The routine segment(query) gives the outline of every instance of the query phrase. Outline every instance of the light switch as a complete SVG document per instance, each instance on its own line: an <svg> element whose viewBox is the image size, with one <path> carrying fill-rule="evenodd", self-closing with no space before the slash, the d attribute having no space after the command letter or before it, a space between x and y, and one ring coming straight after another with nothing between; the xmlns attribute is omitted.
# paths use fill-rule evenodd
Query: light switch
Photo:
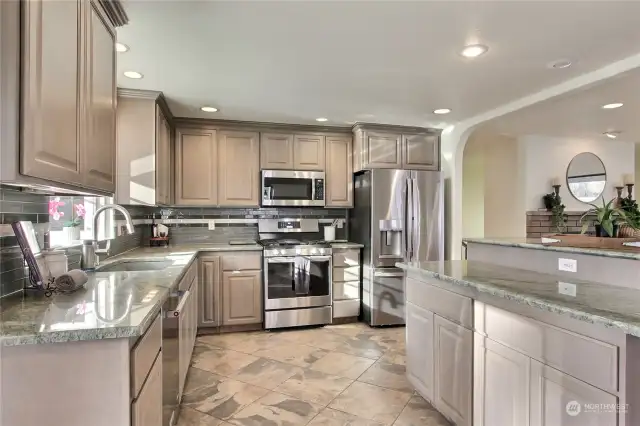
<svg viewBox="0 0 640 426"><path fill-rule="evenodd" d="M558 260L558 271L573 272L577 272L577 260L574 259L560 258Z"/></svg>

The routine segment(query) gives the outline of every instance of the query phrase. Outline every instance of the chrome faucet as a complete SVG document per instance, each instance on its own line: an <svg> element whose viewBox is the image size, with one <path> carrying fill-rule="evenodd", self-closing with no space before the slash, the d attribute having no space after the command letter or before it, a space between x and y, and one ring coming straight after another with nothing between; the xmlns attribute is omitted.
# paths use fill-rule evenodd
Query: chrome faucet
<svg viewBox="0 0 640 426"><path fill-rule="evenodd" d="M114 204L110 204L98 208L95 212L93 220L93 228L94 236L92 240L83 240L81 265L82 269L95 269L99 263L99 254L109 254L110 248L110 240L107 240L106 246L103 250L99 248L97 231L99 214L106 210L111 209L119 211L125 217L127 230L128 234L134 234L134 228L131 216L125 208L119 205Z"/></svg>

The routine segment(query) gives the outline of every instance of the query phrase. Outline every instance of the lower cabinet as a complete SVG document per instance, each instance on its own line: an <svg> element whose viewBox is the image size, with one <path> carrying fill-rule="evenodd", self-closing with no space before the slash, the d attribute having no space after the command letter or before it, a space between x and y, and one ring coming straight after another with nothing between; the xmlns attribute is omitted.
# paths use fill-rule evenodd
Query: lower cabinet
<svg viewBox="0 0 640 426"><path fill-rule="evenodd" d="M424 398L430 400L434 407L458 426L471 426L472 390L473 332L470 330L409 302L407 303L406 326L407 375L409 380Z"/></svg>
<svg viewBox="0 0 640 426"><path fill-rule="evenodd" d="M411 303L407 303L406 312L406 359L408 379L424 398L434 401L434 343L433 339L434 325L434 314Z"/></svg>
<svg viewBox="0 0 640 426"><path fill-rule="evenodd" d="M618 417L615 408L618 403L617 397L535 360L531 360L530 416L531 426L610 426L618 424ZM593 407L604 407L601 410Z"/></svg>
<svg viewBox="0 0 640 426"><path fill-rule="evenodd" d="M474 426L509 426L518 425L541 426L610 426L618 424L616 410L606 409L598 412L588 409L589 404L613 407L619 402L617 397L569 375L533 359L528 356L476 333L474 337Z"/></svg>
<svg viewBox="0 0 640 426"><path fill-rule="evenodd" d="M228 326L233 325L253 324L262 322L261 271L257 270L251 271L227 271L223 272L222 283L222 325Z"/></svg>
<svg viewBox="0 0 640 426"><path fill-rule="evenodd" d="M199 259L199 299L198 303L199 307L198 322L198 327L216 327L220 325L219 315L220 273L220 256L204 256Z"/></svg>
<svg viewBox="0 0 640 426"><path fill-rule="evenodd" d="M472 331L439 316L434 314L434 329L433 333L435 369L434 403L443 414L451 419L458 426L471 425L472 386L473 338Z"/></svg>
<svg viewBox="0 0 640 426"><path fill-rule="evenodd" d="M162 425L163 419L163 413L162 409L163 403L163 394L162 357L160 353L156 358L155 362L137 399L133 401L131 408L132 412L132 426L155 426Z"/></svg>
<svg viewBox="0 0 640 426"><path fill-rule="evenodd" d="M261 255L256 252L232 252L213 255L202 255L199 260L199 272L197 313L197 323L199 328L209 328L227 326L258 324L263 322L263 316Z"/></svg>
<svg viewBox="0 0 640 426"><path fill-rule="evenodd" d="M529 398L531 361L529 357L476 333L474 337L474 426L500 426L529 425Z"/></svg>

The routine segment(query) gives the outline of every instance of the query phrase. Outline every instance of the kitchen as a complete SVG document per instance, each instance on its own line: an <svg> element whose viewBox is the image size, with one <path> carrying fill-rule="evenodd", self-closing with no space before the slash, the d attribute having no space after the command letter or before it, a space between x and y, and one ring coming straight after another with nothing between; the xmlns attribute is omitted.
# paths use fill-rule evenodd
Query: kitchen
<svg viewBox="0 0 640 426"><path fill-rule="evenodd" d="M442 81L433 77L428 95L416 89L426 83L409 71L386 93L356 77L336 91L327 81L362 63L376 71L354 75L383 76L387 67L376 55L359 55L351 61L353 50L302 49L284 42L279 28L297 29L307 43L315 37L338 47L360 14L367 13L372 22L385 22L388 13L402 13L403 28L432 31L414 21L449 6L415 5L405 8L379 3L367 11L348 5L274 3L271 10L223 2L157 3L80 0L60 4L18 0L0 3L1 85L0 254L2 385L0 424L29 426L49 423L73 425L274 424L347 425L469 424L470 396L467 369L446 363L446 380L460 388L432 394L424 385L429 342L421 328L405 328L407 301L433 314L434 321L466 336L471 332L469 308L490 302L463 291L458 299L422 284L421 261L444 261L454 249L449 231L456 190L449 144L453 125L527 93L518 90L493 98L471 88L455 101L434 96ZM63 270L86 269L89 280L75 293L43 295L47 270L26 270L20 244L35 256L67 260ZM483 61L497 60L487 46L471 44L459 54L449 55L466 44L458 40L448 45L440 70L478 67L470 81L485 76L490 88L514 76L482 71ZM216 42L188 50L179 35L190 34L194 43L230 35L244 55L230 55ZM595 337L572 323L567 329L626 351L620 335ZM592 378L568 369L567 373L614 393L611 376ZM315 14L335 18L333 31L305 28ZM590 20L612 13L622 29L634 6L625 11L589 10ZM468 354L466 337L459 351L454 337L434 359ZM403 52L385 50L384 32L368 30L383 53L399 59ZM49 396L37 407L22 397L36 389ZM213 67L201 54L211 47L220 58ZM340 61L310 60L329 53L340 55ZM435 292L454 304L432 305ZM491 5L497 17L509 14L505 6ZM235 66L261 70L265 74L250 76ZM473 331L485 337L496 337L488 327ZM397 30L394 44L406 43L406 34ZM230 28L253 28L252 38ZM301 87L314 87L314 96L298 93ZM40 248L58 247L56 252L37 253ZM365 46L357 35L348 45ZM445 309L460 306L462 316ZM547 16L547 5L533 11ZM344 72L328 71L344 63ZM416 59L424 46L413 46ZM12 222L32 222L15 229ZM419 292L431 291L426 303ZM564 80L557 74L547 84ZM435 62L419 64L430 70Z"/></svg>

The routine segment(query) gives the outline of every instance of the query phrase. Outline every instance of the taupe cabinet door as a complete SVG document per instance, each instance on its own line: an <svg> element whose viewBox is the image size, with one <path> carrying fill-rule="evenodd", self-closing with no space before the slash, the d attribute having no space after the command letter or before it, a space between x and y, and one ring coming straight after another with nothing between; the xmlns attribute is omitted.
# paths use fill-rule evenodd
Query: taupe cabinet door
<svg viewBox="0 0 640 426"><path fill-rule="evenodd" d="M434 314L434 330L433 334L435 354L435 372L434 403L443 414L451 419L457 426L472 426L472 386L473 382L472 373L473 335L472 331Z"/></svg>
<svg viewBox="0 0 640 426"><path fill-rule="evenodd" d="M170 205L172 200L171 187L171 178L172 174L171 159L171 129L168 121L162 112L160 107L156 106L156 197L156 203L161 204Z"/></svg>
<svg viewBox="0 0 640 426"><path fill-rule="evenodd" d="M223 272L222 285L222 326L249 324L257 324L262 322L261 283L261 271L256 270L254 271L228 271Z"/></svg>
<svg viewBox="0 0 640 426"><path fill-rule="evenodd" d="M187 205L216 205L218 201L218 191L217 172L218 164L216 131L205 129L178 129L176 133L175 153L176 169L176 185L175 190L176 204Z"/></svg>
<svg viewBox="0 0 640 426"><path fill-rule="evenodd" d="M401 143L402 139L401 135L385 133L365 132L365 150L367 157L365 161L367 168L402 168L402 162Z"/></svg>
<svg viewBox="0 0 640 426"><path fill-rule="evenodd" d="M98 10L95 2L91 1L86 7L88 14L87 44L86 81L87 94L85 139L82 167L86 186L110 192L115 192L116 169L116 68L115 31Z"/></svg>
<svg viewBox="0 0 640 426"><path fill-rule="evenodd" d="M494 426L529 425L529 418L530 358L516 351L491 340L480 334L474 333L474 412L474 426Z"/></svg>
<svg viewBox="0 0 640 426"><path fill-rule="evenodd" d="M403 158L403 168L417 170L439 170L440 164L439 137L434 135L427 135L419 134L417 135L404 135L402 140Z"/></svg>
<svg viewBox="0 0 640 426"><path fill-rule="evenodd" d="M284 134L262 133L260 136L260 165L261 169L279 169L292 170L294 167L294 139L292 134Z"/></svg>
<svg viewBox="0 0 640 426"><path fill-rule="evenodd" d="M21 147L21 172L26 175L69 184L82 184L80 123L81 61L82 55L80 18L86 6L80 0L58 1L35 0L22 2L23 22L22 42L23 50L22 77L22 124Z"/></svg>
<svg viewBox="0 0 640 426"><path fill-rule="evenodd" d="M138 397L132 404L131 408L132 426L157 426L162 424L163 418L163 390L162 386L163 382L162 369L162 353L160 353L157 358Z"/></svg>
<svg viewBox="0 0 640 426"><path fill-rule="evenodd" d="M199 288L199 306L198 325L201 327L215 327L220 325L219 316L220 275L220 256L210 256L200 259Z"/></svg>
<svg viewBox="0 0 640 426"><path fill-rule="evenodd" d="M294 140L294 169L299 170L316 170L325 171L325 137L320 135L295 135Z"/></svg>
<svg viewBox="0 0 640 426"><path fill-rule="evenodd" d="M218 190L218 205L223 206L237 206L258 207L260 202L259 147L259 134L251 132L227 131L219 131Z"/></svg>
<svg viewBox="0 0 640 426"><path fill-rule="evenodd" d="M352 142L351 138L341 137L333 137L327 136L326 139L326 207L353 207L353 180L352 157Z"/></svg>
<svg viewBox="0 0 640 426"><path fill-rule="evenodd" d="M434 328L434 313L407 302L406 321L406 352L407 374L410 380L423 396L432 401L434 396L434 340L433 336Z"/></svg>

